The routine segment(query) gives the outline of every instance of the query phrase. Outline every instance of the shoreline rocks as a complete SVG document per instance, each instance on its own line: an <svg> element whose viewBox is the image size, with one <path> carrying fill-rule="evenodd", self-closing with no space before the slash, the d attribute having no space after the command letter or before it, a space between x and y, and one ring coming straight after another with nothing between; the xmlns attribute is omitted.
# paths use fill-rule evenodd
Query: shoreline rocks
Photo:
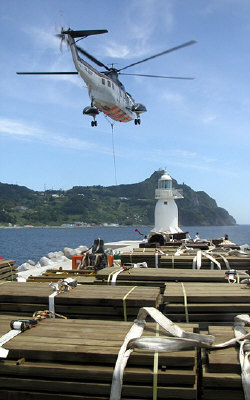
<svg viewBox="0 0 250 400"><path fill-rule="evenodd" d="M34 275L36 276L41 274L48 269L57 269L60 267L67 269L71 268L73 256L82 254L82 252L88 250L87 246L82 246L82 245L74 249L66 247L61 251L49 252L47 256L42 256L36 264L33 260L29 260L18 267L18 280L26 280L29 275Z"/></svg>

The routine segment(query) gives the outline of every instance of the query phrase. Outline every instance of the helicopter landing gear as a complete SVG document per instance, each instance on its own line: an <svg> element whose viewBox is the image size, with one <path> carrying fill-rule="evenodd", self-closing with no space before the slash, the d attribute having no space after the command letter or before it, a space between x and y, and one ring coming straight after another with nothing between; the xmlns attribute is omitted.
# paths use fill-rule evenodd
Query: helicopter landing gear
<svg viewBox="0 0 250 400"><path fill-rule="evenodd" d="M134 121L135 125L138 125L136 124L140 125L141 121L140 118L136 118Z"/></svg>
<svg viewBox="0 0 250 400"><path fill-rule="evenodd" d="M91 121L91 126L93 127L98 125L96 120L92 120L94 121Z"/></svg>

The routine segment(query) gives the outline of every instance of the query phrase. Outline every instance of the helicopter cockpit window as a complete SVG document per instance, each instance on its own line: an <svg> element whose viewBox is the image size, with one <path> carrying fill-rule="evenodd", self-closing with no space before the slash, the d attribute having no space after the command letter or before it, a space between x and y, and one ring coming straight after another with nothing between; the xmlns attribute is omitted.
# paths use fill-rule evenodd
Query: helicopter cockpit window
<svg viewBox="0 0 250 400"><path fill-rule="evenodd" d="M105 79L102 78L102 84L105 85Z"/></svg>

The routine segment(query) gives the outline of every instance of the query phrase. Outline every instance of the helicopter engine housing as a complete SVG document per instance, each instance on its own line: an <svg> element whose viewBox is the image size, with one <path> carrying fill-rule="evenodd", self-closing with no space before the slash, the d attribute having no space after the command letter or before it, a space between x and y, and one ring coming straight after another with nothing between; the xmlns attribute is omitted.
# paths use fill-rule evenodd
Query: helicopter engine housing
<svg viewBox="0 0 250 400"><path fill-rule="evenodd" d="M131 111L137 113L135 114L140 114L147 111L146 107L142 104L140 103L136 103L131 107Z"/></svg>

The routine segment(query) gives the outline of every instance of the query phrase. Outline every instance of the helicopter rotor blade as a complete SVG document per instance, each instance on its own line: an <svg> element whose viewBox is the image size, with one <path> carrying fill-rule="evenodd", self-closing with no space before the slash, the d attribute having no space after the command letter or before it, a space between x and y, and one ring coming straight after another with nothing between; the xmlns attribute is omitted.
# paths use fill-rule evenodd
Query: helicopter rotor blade
<svg viewBox="0 0 250 400"><path fill-rule="evenodd" d="M64 71L66 72L16 72L16 74L21 75L76 75L79 73L75 71L76 72L70 72Z"/></svg>
<svg viewBox="0 0 250 400"><path fill-rule="evenodd" d="M188 80L192 80L196 78L191 77L179 77L169 76L153 75L145 74L123 73L119 73L119 75L123 75L136 76L146 77L155 78L162 78L171 79Z"/></svg>
<svg viewBox="0 0 250 400"><path fill-rule="evenodd" d="M196 41L194 40L190 40L192 41L186 42L180 45L169 49L159 53L151 56L144 59L131 64L124 67L118 70L118 71L122 71L123 70L131 67L141 63L145 62L149 60L163 55L180 49L196 43Z"/></svg>
<svg viewBox="0 0 250 400"><path fill-rule="evenodd" d="M104 67L106 70L110 71L111 69L100 61L95 58L95 57L90 54L85 50L80 47L81 46L76 46L77 50L82 54L84 55L96 64L101 67Z"/></svg>

